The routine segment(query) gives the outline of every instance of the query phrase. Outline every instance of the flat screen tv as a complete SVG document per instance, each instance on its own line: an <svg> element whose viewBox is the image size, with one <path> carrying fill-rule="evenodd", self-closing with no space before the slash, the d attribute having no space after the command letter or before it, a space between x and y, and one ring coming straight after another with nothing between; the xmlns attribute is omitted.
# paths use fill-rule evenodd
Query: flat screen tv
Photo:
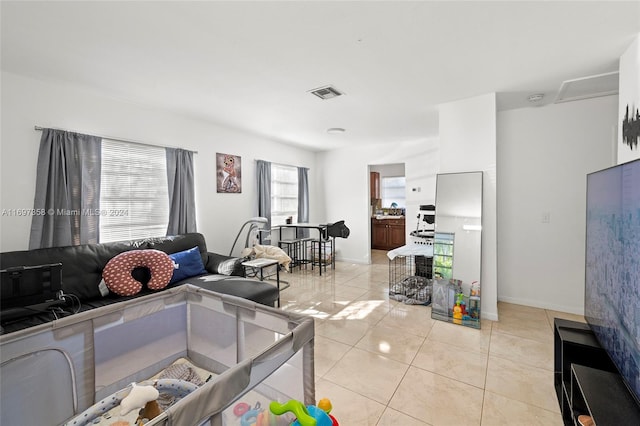
<svg viewBox="0 0 640 426"><path fill-rule="evenodd" d="M637 402L640 402L640 159L589 174L587 178L585 298L585 317L601 345L608 353Z"/></svg>

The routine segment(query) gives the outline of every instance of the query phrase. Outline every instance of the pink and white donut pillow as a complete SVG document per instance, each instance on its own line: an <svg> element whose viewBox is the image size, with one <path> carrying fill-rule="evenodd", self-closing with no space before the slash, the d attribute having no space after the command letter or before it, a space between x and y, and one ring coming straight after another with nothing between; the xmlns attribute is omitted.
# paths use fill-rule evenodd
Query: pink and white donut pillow
<svg viewBox="0 0 640 426"><path fill-rule="evenodd" d="M134 250L121 253L112 258L105 266L102 276L109 290L121 296L129 296L137 294L142 290L143 284L135 279L132 275L132 271L138 267L145 267L149 269L151 277L147 285L148 289L159 290L167 286L172 277L174 269L174 264L170 257L162 251L148 249L150 250Z"/></svg>

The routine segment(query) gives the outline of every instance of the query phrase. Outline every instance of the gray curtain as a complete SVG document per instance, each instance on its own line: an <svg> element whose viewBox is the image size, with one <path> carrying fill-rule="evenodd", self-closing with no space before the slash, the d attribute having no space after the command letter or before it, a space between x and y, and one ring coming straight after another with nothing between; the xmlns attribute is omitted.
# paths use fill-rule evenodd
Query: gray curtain
<svg viewBox="0 0 640 426"><path fill-rule="evenodd" d="M308 172L308 168L298 167L298 223L309 223L309 203ZM309 234L309 229L303 229L301 237L307 238Z"/></svg>
<svg viewBox="0 0 640 426"><path fill-rule="evenodd" d="M267 230L271 228L271 163L263 160L257 160L256 171L257 177L258 199L258 216L267 218L268 221L265 227Z"/></svg>
<svg viewBox="0 0 640 426"><path fill-rule="evenodd" d="M194 181L193 152L177 148L166 148L166 156L169 202L169 220L167 230L167 235L175 235L196 232L196 221Z"/></svg>
<svg viewBox="0 0 640 426"><path fill-rule="evenodd" d="M29 245L29 249L97 243L99 239L99 217L101 158L101 138L77 133L51 129L43 129L40 144L37 166L36 189L32 222Z"/></svg>

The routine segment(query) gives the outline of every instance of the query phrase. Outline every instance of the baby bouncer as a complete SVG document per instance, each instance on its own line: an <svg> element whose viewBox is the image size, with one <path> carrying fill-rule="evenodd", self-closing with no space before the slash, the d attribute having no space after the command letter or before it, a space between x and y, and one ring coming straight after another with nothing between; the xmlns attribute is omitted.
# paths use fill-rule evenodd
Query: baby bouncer
<svg viewBox="0 0 640 426"><path fill-rule="evenodd" d="M246 249L250 249L261 242L260 235L268 222L268 219L263 217L253 217L246 221L241 227L235 239L229 254L230 256L239 257L243 257L242 252ZM244 245L241 244L237 245L239 240L244 241ZM240 238L244 235L243 239Z"/></svg>
<svg viewBox="0 0 640 426"><path fill-rule="evenodd" d="M268 245L262 245L263 240L262 235L271 231L265 227L269 221L263 217L254 217L247 220L241 227L234 241L229 255L235 257L258 258L265 258L277 260L282 267L288 271L291 258L283 251L279 247ZM276 271L269 271L269 276L273 275Z"/></svg>

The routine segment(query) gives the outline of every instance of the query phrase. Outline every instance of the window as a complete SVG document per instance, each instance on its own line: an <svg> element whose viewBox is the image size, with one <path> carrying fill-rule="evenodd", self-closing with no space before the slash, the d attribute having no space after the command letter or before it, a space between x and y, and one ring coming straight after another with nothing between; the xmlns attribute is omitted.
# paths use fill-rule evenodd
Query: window
<svg viewBox="0 0 640 426"><path fill-rule="evenodd" d="M406 208L405 183L405 177L401 177L382 177L381 182L381 187L382 207L391 207L391 203L396 203L398 208Z"/></svg>
<svg viewBox="0 0 640 426"><path fill-rule="evenodd" d="M148 146L103 139L102 144L101 190L100 199L100 242L107 242L152 237L164 236L167 230L169 214L166 157L165 148Z"/></svg>
<svg viewBox="0 0 640 426"><path fill-rule="evenodd" d="M288 217L292 217L292 221L296 223L298 219L298 172L296 167L277 164L272 163L271 168L271 222L272 226L285 224Z"/></svg>

